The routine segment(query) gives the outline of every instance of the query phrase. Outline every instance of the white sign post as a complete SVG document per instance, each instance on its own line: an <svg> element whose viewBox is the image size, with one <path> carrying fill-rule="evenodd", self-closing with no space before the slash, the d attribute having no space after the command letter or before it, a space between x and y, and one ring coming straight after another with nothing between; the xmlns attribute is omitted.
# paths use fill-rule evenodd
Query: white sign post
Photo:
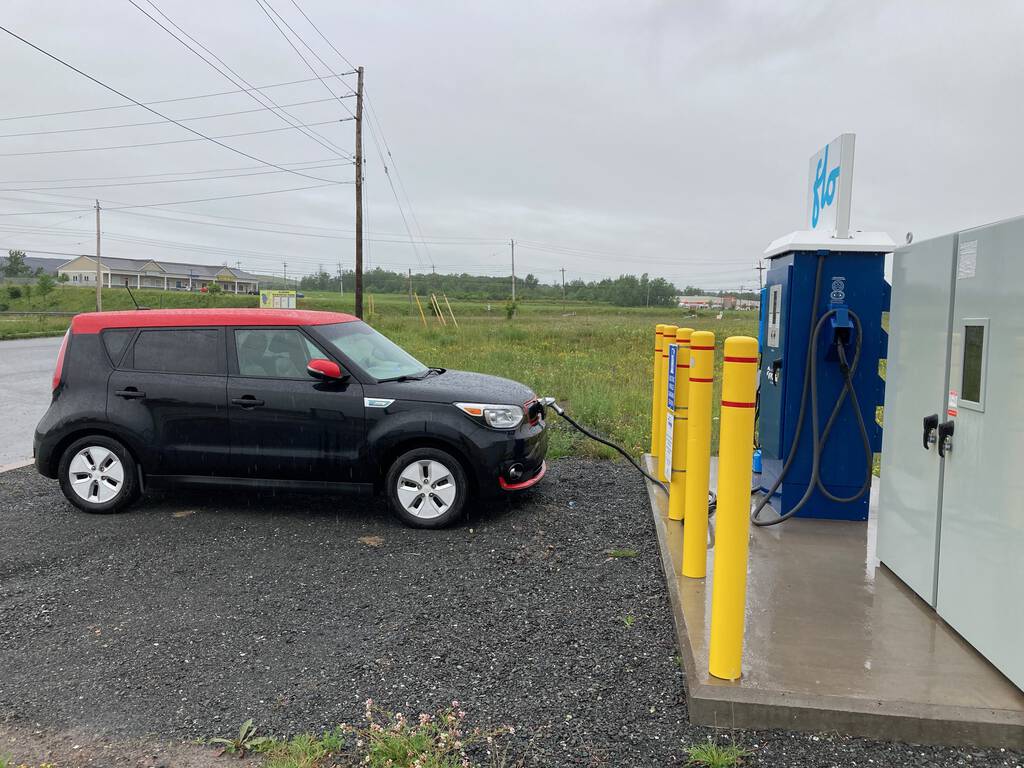
<svg viewBox="0 0 1024 768"><path fill-rule="evenodd" d="M669 349L667 384L667 401L663 469L663 475L670 483L672 478L672 456L674 423L676 371L678 348L678 344L670 344Z"/></svg>
<svg viewBox="0 0 1024 768"><path fill-rule="evenodd" d="M826 236L841 239L849 238L855 140L855 134L844 133L832 141L810 159L807 198L807 229L823 232Z"/></svg>

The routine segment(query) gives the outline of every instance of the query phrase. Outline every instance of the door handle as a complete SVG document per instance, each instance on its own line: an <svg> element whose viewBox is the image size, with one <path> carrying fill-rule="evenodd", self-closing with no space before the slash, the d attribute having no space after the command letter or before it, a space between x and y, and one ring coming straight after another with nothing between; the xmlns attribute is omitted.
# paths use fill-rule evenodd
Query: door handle
<svg viewBox="0 0 1024 768"><path fill-rule="evenodd" d="M954 423L951 419L938 425L937 432L938 450L940 457L945 457L947 454L952 452L952 439L954 432Z"/></svg>
<svg viewBox="0 0 1024 768"><path fill-rule="evenodd" d="M142 399L146 397L145 392L141 391L134 387L128 387L124 389L115 391L116 396L126 399Z"/></svg>
<svg viewBox="0 0 1024 768"><path fill-rule="evenodd" d="M930 450L931 445L935 444L936 440L935 432L938 427L939 419L937 413L923 418L923 449Z"/></svg>
<svg viewBox="0 0 1024 768"><path fill-rule="evenodd" d="M264 400L255 398L254 396L248 395L239 398L235 398L231 400L232 404L238 405L244 408L250 408L259 407L265 405Z"/></svg>

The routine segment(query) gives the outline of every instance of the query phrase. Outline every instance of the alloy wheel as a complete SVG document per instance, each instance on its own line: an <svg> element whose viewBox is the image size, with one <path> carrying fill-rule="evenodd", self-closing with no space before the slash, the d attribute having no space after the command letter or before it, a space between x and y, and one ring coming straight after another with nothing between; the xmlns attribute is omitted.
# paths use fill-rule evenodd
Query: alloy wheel
<svg viewBox="0 0 1024 768"><path fill-rule="evenodd" d="M411 515L423 519L431 519L441 516L450 508L457 498L458 490L454 477L446 465L433 459L421 459L411 462L401 473L397 481L397 495L400 503Z"/></svg>
<svg viewBox="0 0 1024 768"><path fill-rule="evenodd" d="M100 446L88 446L79 451L71 461L68 467L70 486L81 499L94 504L103 504L112 500L120 494L124 483L124 468L117 456L110 449Z"/></svg>

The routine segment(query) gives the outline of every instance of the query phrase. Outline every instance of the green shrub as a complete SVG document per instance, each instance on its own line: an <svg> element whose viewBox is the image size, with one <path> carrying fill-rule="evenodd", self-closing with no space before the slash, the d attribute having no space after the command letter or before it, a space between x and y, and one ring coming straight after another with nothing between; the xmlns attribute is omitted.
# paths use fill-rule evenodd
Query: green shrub
<svg viewBox="0 0 1024 768"><path fill-rule="evenodd" d="M22 295L22 291L18 286L14 285L7 286L7 294L10 299L20 299Z"/></svg>

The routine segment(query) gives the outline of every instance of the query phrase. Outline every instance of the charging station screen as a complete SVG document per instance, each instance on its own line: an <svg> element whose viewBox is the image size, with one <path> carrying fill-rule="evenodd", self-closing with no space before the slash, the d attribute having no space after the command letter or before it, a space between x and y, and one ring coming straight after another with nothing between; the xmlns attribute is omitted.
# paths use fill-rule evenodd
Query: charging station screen
<svg viewBox="0 0 1024 768"><path fill-rule="evenodd" d="M966 400L975 403L981 403L981 388L983 364L984 326L978 325L965 325L964 340L963 377L960 396L962 400Z"/></svg>

